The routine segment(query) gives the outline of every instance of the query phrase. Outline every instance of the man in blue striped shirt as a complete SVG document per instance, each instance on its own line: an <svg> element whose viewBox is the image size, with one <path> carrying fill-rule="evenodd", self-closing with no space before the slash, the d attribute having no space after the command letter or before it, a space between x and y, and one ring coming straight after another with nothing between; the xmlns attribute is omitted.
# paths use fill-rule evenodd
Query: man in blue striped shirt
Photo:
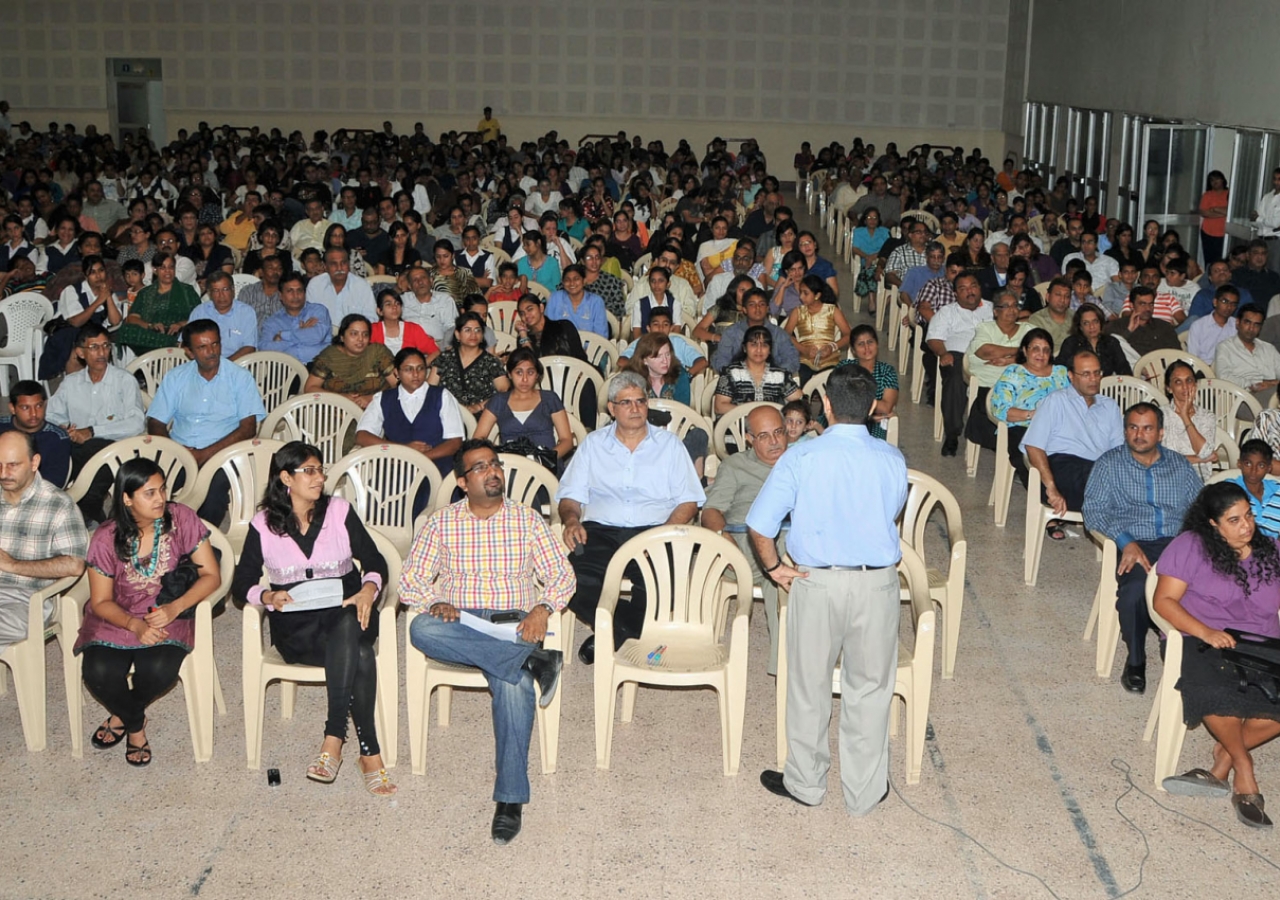
<svg viewBox="0 0 1280 900"><path fill-rule="evenodd" d="M1145 639L1152 626L1145 600L1145 581L1149 570L1172 539L1181 531L1184 514L1203 486L1199 477L1183 455L1162 448L1163 413L1157 405L1142 401L1127 409L1124 420L1124 445L1109 450L1097 459L1087 482L1082 510L1087 528L1115 541L1119 555L1117 571L1117 608L1128 655L1121 683L1128 692L1141 693L1145 690Z"/></svg>

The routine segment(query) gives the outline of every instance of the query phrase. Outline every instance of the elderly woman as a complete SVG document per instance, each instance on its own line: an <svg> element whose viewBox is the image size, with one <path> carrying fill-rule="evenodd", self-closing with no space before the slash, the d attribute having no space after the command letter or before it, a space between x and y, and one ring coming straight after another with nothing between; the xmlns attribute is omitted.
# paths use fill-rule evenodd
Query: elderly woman
<svg viewBox="0 0 1280 900"><path fill-rule="evenodd" d="M531 349L521 347L511 353L506 365L511 385L510 391L495 393L486 403L480 415L473 438L488 439L494 428L498 429L504 447L523 438L534 446L553 452L558 463L574 448L573 437L567 412L559 396L555 392L539 388L544 370L541 362Z"/></svg>
<svg viewBox="0 0 1280 900"><path fill-rule="evenodd" d="M194 288L176 280L176 260L168 254L160 253L153 258L153 269L155 280L138 294L116 336L116 343L130 347L138 356L155 349L177 346L178 334L186 324L189 317L199 304L199 298Z"/></svg>
<svg viewBox="0 0 1280 900"><path fill-rule="evenodd" d="M371 342L371 326L368 319L358 314L349 314L342 319L332 345L321 352L311 364L310 372L303 389L304 393L323 391L341 394L365 409L378 393L388 387L395 387L393 356L385 345Z"/></svg>
<svg viewBox="0 0 1280 900"><path fill-rule="evenodd" d="M1212 410L1196 407L1197 375L1191 364L1176 359L1164 372L1165 391L1172 415L1165 415L1163 443L1168 449L1184 455L1204 481L1213 475L1213 464L1218 461L1217 451L1216 419Z"/></svg>
<svg viewBox="0 0 1280 900"><path fill-rule="evenodd" d="M221 586L219 565L208 540L209 530L189 506L168 502L164 472L155 461L144 457L124 461L116 473L110 519L93 533L87 556L90 598L73 652L82 654L85 685L111 713L90 739L95 748L106 749L125 742L125 761L134 766L147 766L153 758L145 730L147 707L174 684L185 656L193 649L195 636L194 606Z"/></svg>
<svg viewBox="0 0 1280 900"><path fill-rule="evenodd" d="M332 784L342 765L348 717L354 722L365 789L375 796L386 797L397 791L383 766L375 723L376 675L374 644L378 637L377 605L388 575L387 564L356 512L344 499L325 494L325 469L319 448L293 440L274 454L259 511L252 519L233 581L233 595L267 610L272 644L287 663L324 667L328 703L321 750L306 770L307 779Z"/></svg>
<svg viewBox="0 0 1280 900"><path fill-rule="evenodd" d="M1027 331L1020 344L1016 363L1005 368L990 392L990 407L996 418L1008 425L1008 457L1020 481L1026 486L1029 473L1023 460L1022 440L1040 402L1051 392L1070 386L1066 367L1053 364L1053 338L1047 331L1041 328L1034 328ZM989 449L995 448L995 428L987 419L990 433ZM1062 533L1058 526L1055 532Z"/></svg>
<svg viewBox="0 0 1280 900"><path fill-rule="evenodd" d="M510 384L501 361L494 355L486 352L485 321L478 313L471 311L462 314L456 319L454 344L437 357L431 375L430 384L442 386L450 392L460 405L467 407L473 414L479 414L485 404L496 392L509 390Z"/></svg>
<svg viewBox="0 0 1280 900"><path fill-rule="evenodd" d="M1185 515L1182 533L1169 544L1160 557L1153 609L1185 636L1182 668L1177 686L1182 698L1184 723L1190 728L1202 723L1215 739L1211 765L1165 779L1163 785L1170 794L1230 798L1239 820L1248 827L1271 828L1256 777L1252 750L1280 735L1280 710L1255 683L1244 683L1235 665L1224 659L1222 651L1236 646L1237 640L1226 629L1280 640L1280 556L1275 539L1258 530L1245 491L1231 482L1207 485Z"/></svg>
<svg viewBox="0 0 1280 900"><path fill-rule="evenodd" d="M867 299L869 313L874 313L878 277L880 273L877 264L882 247L890 238L889 230L882 225L879 209L873 206L865 209L853 229L851 244L851 251L861 261L854 294ZM847 215L851 221L855 221L855 215L851 208Z"/></svg>
<svg viewBox="0 0 1280 900"><path fill-rule="evenodd" d="M790 373L773 364L773 339L770 330L763 326L752 326L745 331L741 351L720 376L715 393L714 410L717 416L723 415L740 403L767 402L781 404L801 398L800 385Z"/></svg>
<svg viewBox="0 0 1280 900"><path fill-rule="evenodd" d="M1058 363L1069 368L1076 353L1085 349L1096 354L1100 360L1103 377L1118 375L1132 375L1132 368L1118 339L1111 335L1102 334L1106 315L1099 307L1091 303L1082 305L1075 311L1070 335L1064 340L1057 359Z"/></svg>

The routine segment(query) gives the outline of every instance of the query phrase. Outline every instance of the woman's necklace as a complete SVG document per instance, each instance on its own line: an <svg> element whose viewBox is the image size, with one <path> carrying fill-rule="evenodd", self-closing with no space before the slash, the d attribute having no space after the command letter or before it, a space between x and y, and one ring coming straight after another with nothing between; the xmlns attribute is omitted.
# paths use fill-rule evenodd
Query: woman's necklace
<svg viewBox="0 0 1280 900"><path fill-rule="evenodd" d="M131 553L133 566L139 573L148 578L154 576L158 566L160 551L161 532L163 519L155 519L153 529L153 545L151 549L150 557L146 565L142 565L139 558L140 538L136 536L131 540Z"/></svg>

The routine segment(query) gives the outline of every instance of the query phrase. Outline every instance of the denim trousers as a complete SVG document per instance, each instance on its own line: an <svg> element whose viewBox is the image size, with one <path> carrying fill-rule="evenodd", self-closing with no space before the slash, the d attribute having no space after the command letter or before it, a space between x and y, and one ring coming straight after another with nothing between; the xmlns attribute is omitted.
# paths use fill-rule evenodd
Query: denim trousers
<svg viewBox="0 0 1280 900"><path fill-rule="evenodd" d="M528 777L528 756L535 713L535 693L532 675L522 667L537 645L523 641L509 642L487 635L458 622L448 622L425 613L415 617L410 627L410 641L414 647L432 659L481 669L492 693L492 715L496 747L495 758L496 776L493 797L494 802L529 803L530 785ZM487 619L502 610L462 608L464 612Z"/></svg>

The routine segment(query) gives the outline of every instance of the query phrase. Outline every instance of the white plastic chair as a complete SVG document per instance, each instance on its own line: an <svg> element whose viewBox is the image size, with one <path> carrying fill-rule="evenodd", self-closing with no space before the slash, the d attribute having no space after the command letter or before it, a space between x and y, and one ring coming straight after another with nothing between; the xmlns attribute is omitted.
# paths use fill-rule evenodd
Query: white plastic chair
<svg viewBox="0 0 1280 900"><path fill-rule="evenodd" d="M911 358L912 371L911 376L911 399L914 404L921 404L925 379L924 375L923 352L925 343L924 326L917 322L914 326L914 345L912 349ZM906 376L904 371L900 376Z"/></svg>
<svg viewBox="0 0 1280 900"><path fill-rule="evenodd" d="M930 598L941 608L943 620L943 654L942 677L949 680L953 677L961 623L967 562L967 541L964 534L960 507L953 493L935 478L913 469L908 469L908 495L901 519L900 530L901 539L925 560ZM935 508L942 510L950 549L947 571L929 565L925 557L925 539L930 517Z"/></svg>
<svg viewBox="0 0 1280 900"><path fill-rule="evenodd" d="M22 292L0 300L0 319L4 320L8 336L4 346L0 346L0 392L7 398L10 390L8 370L12 366L17 372L18 380L34 380L37 369L37 362L44 348L44 337L43 326L54 318L54 309L50 301L41 294L33 292Z"/></svg>
<svg viewBox="0 0 1280 900"><path fill-rule="evenodd" d="M220 470L226 474L230 487L229 524L225 534L238 562L253 517L268 485L271 457L284 446L283 442L260 438L254 438L227 447L211 456L200 469L189 497L190 506L197 509L204 503L214 475Z"/></svg>
<svg viewBox="0 0 1280 900"><path fill-rule="evenodd" d="M176 346L153 350L136 357L125 366L126 371L134 375L141 373L144 383L142 390L147 407L155 396L160 382L165 374L177 367L190 361L184 349Z"/></svg>
<svg viewBox="0 0 1280 900"><path fill-rule="evenodd" d="M749 621L753 583L748 561L734 542L713 531L695 526L658 526L630 539L616 551L608 567L595 620L596 655L594 672L597 768L609 769L618 687L623 687L622 722L631 722L639 684L674 686L710 685L719 695L724 775L738 774L745 713ZM647 593L642 635L627 640L615 652L613 616L621 593L624 569L633 562L639 567ZM653 664L647 657L663 645L661 661ZM727 645L721 641L728 620L730 635ZM729 600L737 600L729 622Z"/></svg>
<svg viewBox="0 0 1280 900"><path fill-rule="evenodd" d="M965 416L966 420L975 403L979 386L976 378L972 377L967 353L962 356L962 367L963 377L966 384ZM981 445L972 441L968 438L966 429L964 436L965 459L967 476L971 478L976 477L982 449ZM935 405L936 416L942 405L940 395Z"/></svg>
<svg viewBox="0 0 1280 900"><path fill-rule="evenodd" d="M324 667L286 663L274 647L264 646L263 635L264 608L245 603L242 624L242 668L245 742L248 769L260 769L266 690L270 682L279 680L281 691L281 718L293 718L298 683L324 684L326 680ZM379 635L375 645L377 681L376 706L376 722L383 759L387 768L395 767L397 757L398 735L398 656L395 626L401 558L390 540L372 527L369 532L388 566L388 578L384 586L379 611Z"/></svg>
<svg viewBox="0 0 1280 900"><path fill-rule="evenodd" d="M769 406L780 411L783 407L779 404L762 401L737 405L718 419L715 424L712 434L714 452L721 461L725 460L733 453L744 451L747 447L745 436L748 418L751 412L762 406ZM734 449L728 449L731 442Z"/></svg>
<svg viewBox="0 0 1280 900"><path fill-rule="evenodd" d="M710 439L713 430L709 421L699 412L692 407L674 400L662 398L649 398L649 409L668 413L672 417L665 429L683 439L688 432L695 427L703 430Z"/></svg>
<svg viewBox="0 0 1280 900"><path fill-rule="evenodd" d="M512 336L516 335L515 323L518 316L517 308L518 304L514 301L499 301L488 304L488 324L497 333L506 333Z"/></svg>
<svg viewBox="0 0 1280 900"><path fill-rule="evenodd" d="M70 647L74 642L79 628L69 628L61 612L61 597L79 581L88 579L83 574L59 579L31 595L29 601L27 637L10 645L0 656L0 661L11 670L24 738L29 752L43 751L47 745L46 662L45 645L50 638L56 638L62 647L65 682L68 688L68 704L72 703L76 682L65 667L71 658ZM59 598L55 606L55 615L47 625L44 620L44 603L51 598ZM0 665L0 696L7 692L6 669ZM77 731L73 722L72 735L73 747L77 737Z"/></svg>
<svg viewBox="0 0 1280 900"><path fill-rule="evenodd" d="M618 362L621 352L617 343L604 336L585 331L579 333L589 362L606 378L618 370Z"/></svg>
<svg viewBox="0 0 1280 900"><path fill-rule="evenodd" d="M296 396L284 401L266 416L259 429L259 437L287 441L302 440L319 448L323 455L322 462L340 459L344 454L344 446L349 434L353 434L363 411L357 404L343 396L326 391Z"/></svg>
<svg viewBox="0 0 1280 900"><path fill-rule="evenodd" d="M305 384L308 374L307 367L296 358L287 354L271 351L257 351L240 358L236 362L252 374L262 397L266 413L270 413Z"/></svg>
<svg viewBox="0 0 1280 900"><path fill-rule="evenodd" d="M989 419L996 427L995 468L992 485L987 504L994 507L994 524L999 527L1005 527L1011 498L1012 486L1016 474L1013 466L1009 460L1008 447L1010 437L1008 424L994 414L991 403L992 393L988 392L985 412Z"/></svg>
<svg viewBox="0 0 1280 900"><path fill-rule="evenodd" d="M623 331L621 322L615 314L606 310L606 318L610 332L610 337L617 341L629 340L631 331L630 327Z"/></svg>
<svg viewBox="0 0 1280 900"><path fill-rule="evenodd" d="M1101 380L1099 393L1115 401L1122 412L1137 402L1150 402L1162 406L1167 402L1161 390L1148 381L1131 376L1107 376Z"/></svg>
<svg viewBox="0 0 1280 900"><path fill-rule="evenodd" d="M1227 436L1238 445L1241 436L1246 429L1251 428L1262 411L1262 406L1252 394L1232 382L1222 379L1210 377L1197 382L1195 402L1198 407L1211 410L1215 417L1219 433ZM1237 418L1241 406L1248 408L1252 419Z"/></svg>
<svg viewBox="0 0 1280 900"><path fill-rule="evenodd" d="M376 529L393 544L402 559L407 556L414 537L414 503L425 481L427 487L427 510L440 492L442 480L438 467L422 453L404 445L384 443L359 448L342 458L330 467L326 485L327 492L346 498L367 527ZM453 486L454 480L450 477L448 485Z"/></svg>
<svg viewBox="0 0 1280 900"><path fill-rule="evenodd" d="M1116 609L1118 582L1117 570L1118 564L1118 548L1114 541L1097 532L1091 532L1091 537L1101 546L1101 569L1098 585L1082 639L1087 642L1097 627L1097 638L1095 654L1095 672L1099 678L1110 678L1116 650L1121 634L1119 615Z"/></svg>
<svg viewBox="0 0 1280 900"><path fill-rule="evenodd" d="M437 727L449 727L453 688L487 690L488 684L482 671L476 668L432 660L412 646L409 637L411 624L417 614L410 611L405 614L406 681L412 773L416 775L426 775L426 755L430 716L429 705L432 692L437 694ZM557 765L561 706L564 691L562 685L546 708L535 707L538 729L542 774L554 774ZM544 649L564 651L562 621L572 616L556 612L549 615ZM535 682L535 694L540 695Z"/></svg>
<svg viewBox="0 0 1280 900"><path fill-rule="evenodd" d="M222 555L219 561L220 585L210 596L196 605L194 647L183 660L178 676L183 686L194 756L196 763L208 762L212 759L215 706L221 715L226 711L215 661L212 621L213 610L229 593L234 570L233 550L222 533L205 521L211 545ZM67 673L69 713L72 730L72 756L82 758L84 734L83 715L82 657L71 654L69 640L64 646L64 669ZM89 582L87 576L63 596L60 603L62 623L68 635L78 634L85 604L89 598Z"/></svg>
<svg viewBox="0 0 1280 900"><path fill-rule="evenodd" d="M545 303L550 297L550 290L537 281L530 280L527 284L527 291L540 299Z"/></svg>
<svg viewBox="0 0 1280 900"><path fill-rule="evenodd" d="M163 471L171 500L185 503L188 496L193 495L198 473L198 466L194 457L187 448L168 438L152 435L141 435L117 441L98 451L86 463L66 492L78 503L84 496L100 469L107 467L113 478L121 465L130 459L147 458L156 462Z"/></svg>
<svg viewBox="0 0 1280 900"><path fill-rule="evenodd" d="M931 693L935 634L935 614L930 596L927 571L919 554L902 541L902 559L898 567L899 577L905 580L904 596L909 597L915 643L909 650L900 643L890 723L890 736L897 734L897 709L904 707L906 747L905 752L907 784L918 784L920 780ZM786 662L786 604L790 601L787 592L779 592L779 656L776 689L778 769L784 769L787 761L786 716L787 667ZM841 670L838 665L833 672L833 695L841 694Z"/></svg>
<svg viewBox="0 0 1280 900"><path fill-rule="evenodd" d="M598 402L602 403L605 395L604 386L604 378L596 368L590 364L574 358L565 356L549 356L541 359L545 371L541 380L541 388L556 393L567 410L575 415L580 415L582 394L588 384L594 385Z"/></svg>
<svg viewBox="0 0 1280 900"><path fill-rule="evenodd" d="M551 525L559 524L560 518L555 498L559 485L559 480L553 472L534 460L515 454L501 453L498 458L503 462L506 485L506 497L512 501L534 509L546 518ZM536 502L540 492L544 490L547 500L547 506Z"/></svg>
<svg viewBox="0 0 1280 900"><path fill-rule="evenodd" d="M1183 707L1181 694L1176 685L1181 673L1184 642L1182 634L1154 610L1154 593L1158 582L1157 563L1148 574L1145 595L1151 620L1166 637L1165 655L1162 668L1162 674L1143 736L1143 741L1150 742L1158 727L1154 780L1157 790L1164 791L1163 780L1175 774L1187 729L1183 719Z"/></svg>
<svg viewBox="0 0 1280 900"><path fill-rule="evenodd" d="M1050 506L1040 502L1041 480L1039 470L1033 466L1029 466L1029 475L1026 504L1024 555L1024 580L1027 585L1035 586L1045 537L1045 530L1050 520L1056 520L1068 522L1083 523L1083 515L1079 512L1068 511L1061 515L1056 514Z"/></svg>
<svg viewBox="0 0 1280 900"><path fill-rule="evenodd" d="M236 297L247 287L251 285L260 283L260 279L250 274L236 273L232 275Z"/></svg>

